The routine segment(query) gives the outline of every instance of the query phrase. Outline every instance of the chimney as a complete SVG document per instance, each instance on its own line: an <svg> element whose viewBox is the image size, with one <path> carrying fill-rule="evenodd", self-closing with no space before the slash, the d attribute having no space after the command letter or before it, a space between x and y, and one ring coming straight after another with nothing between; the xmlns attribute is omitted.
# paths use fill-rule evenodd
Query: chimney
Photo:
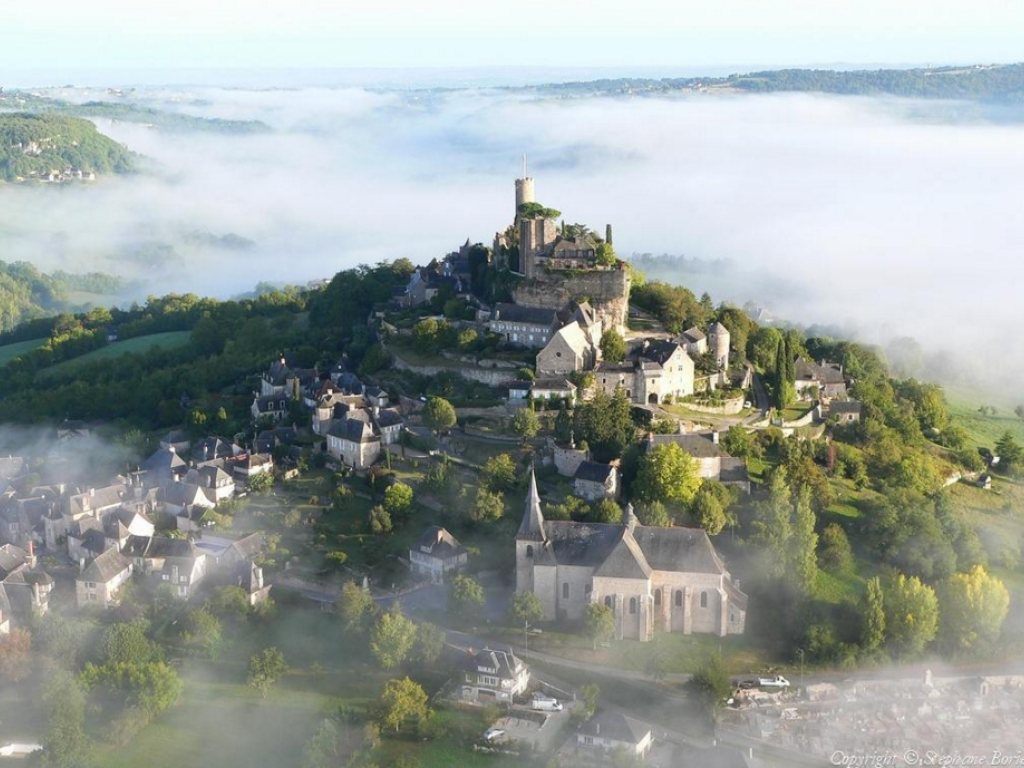
<svg viewBox="0 0 1024 768"><path fill-rule="evenodd" d="M86 564L86 558L81 556L79 558L79 572L80 572L84 571Z"/></svg>
<svg viewBox="0 0 1024 768"><path fill-rule="evenodd" d="M719 444L720 434L718 430L712 430L710 437L711 441L715 444Z"/></svg>
<svg viewBox="0 0 1024 768"><path fill-rule="evenodd" d="M30 568L34 568L36 564L36 559L34 551L34 542L30 537L27 544L28 564Z"/></svg>

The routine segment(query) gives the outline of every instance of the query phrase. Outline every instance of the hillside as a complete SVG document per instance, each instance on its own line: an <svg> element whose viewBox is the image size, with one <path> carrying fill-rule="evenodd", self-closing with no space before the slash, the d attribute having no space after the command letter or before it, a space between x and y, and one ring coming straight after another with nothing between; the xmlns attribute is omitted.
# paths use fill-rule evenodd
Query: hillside
<svg viewBox="0 0 1024 768"><path fill-rule="evenodd" d="M1024 103L1024 64L1007 65L842 71L832 70L795 69L773 70L731 75L727 77L650 79L626 78L537 86L536 90L555 93L561 96L611 95L616 94L655 95L689 91L766 93L775 92L812 92L845 95L886 95L911 98L956 99L1005 103Z"/></svg>
<svg viewBox="0 0 1024 768"><path fill-rule="evenodd" d="M81 275L58 271L48 275L39 271L32 265L24 262L6 263L0 260L0 333L11 331L25 321L54 315L63 312L82 311L98 303L98 297L114 295L124 289L124 285L117 277L95 273Z"/></svg>
<svg viewBox="0 0 1024 768"><path fill-rule="evenodd" d="M43 181L54 171L57 175L51 180L66 181L80 177L78 173L101 175L132 172L134 165L133 155L127 148L100 133L92 123L84 119L48 114L13 113L0 115L0 181L12 182Z"/></svg>

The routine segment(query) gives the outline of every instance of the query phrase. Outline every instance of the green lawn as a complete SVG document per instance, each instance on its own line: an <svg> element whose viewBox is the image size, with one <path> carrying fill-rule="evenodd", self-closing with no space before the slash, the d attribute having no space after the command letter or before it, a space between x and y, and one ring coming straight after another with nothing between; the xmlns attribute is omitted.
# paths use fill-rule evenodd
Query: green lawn
<svg viewBox="0 0 1024 768"><path fill-rule="evenodd" d="M0 346L0 366L5 365L18 357L34 350L39 347L47 341L47 339L36 339Z"/></svg>
<svg viewBox="0 0 1024 768"><path fill-rule="evenodd" d="M155 347L162 349L171 349L183 346L189 342L191 335L189 331L176 331L152 334L112 343L78 357L57 364L40 372L39 377L43 379L59 373L64 373L78 366L100 361L116 358L128 353L144 353Z"/></svg>
<svg viewBox="0 0 1024 768"><path fill-rule="evenodd" d="M1010 402L989 400L975 393L956 390L948 391L949 409L955 423L967 431L968 443L971 447L986 447L991 449L1002 435L1007 431L1011 432L1018 442L1024 443L1024 422L1012 413L1016 404ZM997 414L993 416L983 415L978 412L978 408L983 405L989 405L997 408Z"/></svg>

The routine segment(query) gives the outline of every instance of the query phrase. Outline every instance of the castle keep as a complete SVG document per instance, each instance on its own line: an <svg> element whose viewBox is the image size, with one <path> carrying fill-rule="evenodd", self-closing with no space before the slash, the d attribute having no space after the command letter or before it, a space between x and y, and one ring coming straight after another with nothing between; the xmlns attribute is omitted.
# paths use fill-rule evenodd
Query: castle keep
<svg viewBox="0 0 1024 768"><path fill-rule="evenodd" d="M611 265L598 264L598 250L603 241L611 245L611 226L607 227L604 241L591 233L568 235L560 231L549 212L537 204L534 178L525 176L515 181L516 216L510 234L519 244L519 270L524 279L514 288L513 298L516 305L530 308L554 310L558 312L570 311L583 302L589 303L605 328L624 329L628 313L630 274L627 268L620 260ZM495 240L495 254L505 251L510 244L506 235L498 234Z"/></svg>

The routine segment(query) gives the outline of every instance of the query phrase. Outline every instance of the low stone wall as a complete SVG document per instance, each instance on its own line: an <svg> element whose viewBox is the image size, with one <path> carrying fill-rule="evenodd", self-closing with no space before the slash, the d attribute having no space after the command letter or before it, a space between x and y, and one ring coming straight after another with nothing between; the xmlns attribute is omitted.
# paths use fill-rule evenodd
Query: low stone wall
<svg viewBox="0 0 1024 768"><path fill-rule="evenodd" d="M727 415L735 415L741 412L743 408L744 400L743 396L736 398L724 401L719 405L706 405L683 400L678 402L679 405L691 411L710 414Z"/></svg>
<svg viewBox="0 0 1024 768"><path fill-rule="evenodd" d="M454 373L464 378L493 386L499 386L511 383L516 378L514 372L505 369L472 367L468 365L454 365L449 366L435 365L416 365L405 360L394 349L389 349L393 359L394 367L400 370L405 370L425 376L436 376L443 372Z"/></svg>
<svg viewBox="0 0 1024 768"><path fill-rule="evenodd" d="M471 355L467 355L445 350L440 353L443 357L459 364L489 369L504 369L510 371L517 371L521 368L526 367L530 367L530 363L495 359L482 359L478 360Z"/></svg>

